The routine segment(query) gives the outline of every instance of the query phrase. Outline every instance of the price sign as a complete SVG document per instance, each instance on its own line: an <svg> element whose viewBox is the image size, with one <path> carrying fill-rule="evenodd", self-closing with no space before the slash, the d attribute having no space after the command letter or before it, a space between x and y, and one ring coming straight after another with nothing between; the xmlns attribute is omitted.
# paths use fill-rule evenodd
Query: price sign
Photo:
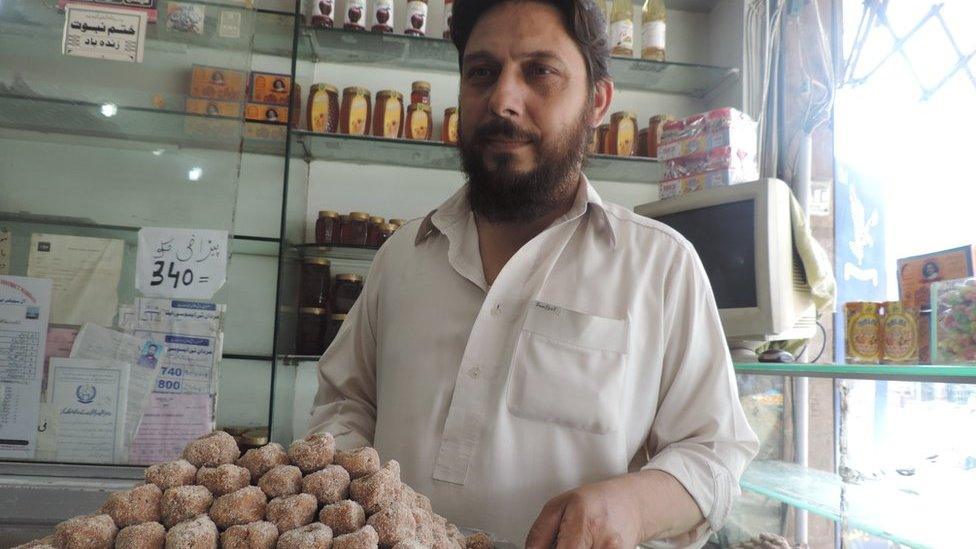
<svg viewBox="0 0 976 549"><path fill-rule="evenodd" d="M139 233L136 276L136 287L144 296L195 299L210 299L225 283L228 255L228 231L160 228L142 228Z"/></svg>

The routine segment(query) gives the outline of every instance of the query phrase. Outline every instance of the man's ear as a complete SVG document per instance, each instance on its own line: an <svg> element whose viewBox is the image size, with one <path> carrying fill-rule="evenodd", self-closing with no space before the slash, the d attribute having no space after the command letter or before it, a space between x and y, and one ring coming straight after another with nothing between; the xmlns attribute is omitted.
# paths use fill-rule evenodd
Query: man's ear
<svg viewBox="0 0 976 549"><path fill-rule="evenodd" d="M594 97L590 111L589 124L591 128L596 128L603 122L610 107L614 94L614 85L612 80L608 79L602 79L595 83Z"/></svg>

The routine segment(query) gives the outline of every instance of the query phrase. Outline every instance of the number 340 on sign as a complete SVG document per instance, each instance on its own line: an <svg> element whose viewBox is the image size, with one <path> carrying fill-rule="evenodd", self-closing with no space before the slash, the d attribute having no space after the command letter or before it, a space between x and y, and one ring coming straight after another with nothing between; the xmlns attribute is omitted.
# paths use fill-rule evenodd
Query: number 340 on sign
<svg viewBox="0 0 976 549"><path fill-rule="evenodd" d="M196 229L147 228L140 229L137 259L136 288L145 296L190 299L211 299L225 282L228 253L228 231Z"/></svg>

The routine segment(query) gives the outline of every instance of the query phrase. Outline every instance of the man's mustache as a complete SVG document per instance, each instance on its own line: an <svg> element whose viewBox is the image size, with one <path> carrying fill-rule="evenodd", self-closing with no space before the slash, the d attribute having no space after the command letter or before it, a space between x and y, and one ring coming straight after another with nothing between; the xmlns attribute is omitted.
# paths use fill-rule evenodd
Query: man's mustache
<svg viewBox="0 0 976 549"><path fill-rule="evenodd" d="M502 118L496 118L479 126L475 131L473 136L476 143L481 143L490 139L501 139L515 141L525 141L533 143L538 143L540 137L535 133L520 127L510 120Z"/></svg>

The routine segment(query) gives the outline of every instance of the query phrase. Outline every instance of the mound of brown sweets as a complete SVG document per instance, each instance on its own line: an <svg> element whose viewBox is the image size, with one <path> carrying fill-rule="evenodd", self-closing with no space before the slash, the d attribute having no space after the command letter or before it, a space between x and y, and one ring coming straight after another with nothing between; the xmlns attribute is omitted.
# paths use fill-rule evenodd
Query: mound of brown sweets
<svg viewBox="0 0 976 549"><path fill-rule="evenodd" d="M153 465L145 470L145 483L128 490L111 494L98 513L72 518L57 525L52 536L30 542L15 549L50 547L61 549L210 549L224 548L273 549L309 548L314 549L488 549L492 546L487 536L480 533L464 538L457 528L432 510L429 500L400 481L400 465L392 459L381 466L379 454L370 447L337 452L332 434L316 433L291 444L287 450L275 443L247 451L242 457L234 438L222 431L216 431L189 443L179 460Z"/></svg>

